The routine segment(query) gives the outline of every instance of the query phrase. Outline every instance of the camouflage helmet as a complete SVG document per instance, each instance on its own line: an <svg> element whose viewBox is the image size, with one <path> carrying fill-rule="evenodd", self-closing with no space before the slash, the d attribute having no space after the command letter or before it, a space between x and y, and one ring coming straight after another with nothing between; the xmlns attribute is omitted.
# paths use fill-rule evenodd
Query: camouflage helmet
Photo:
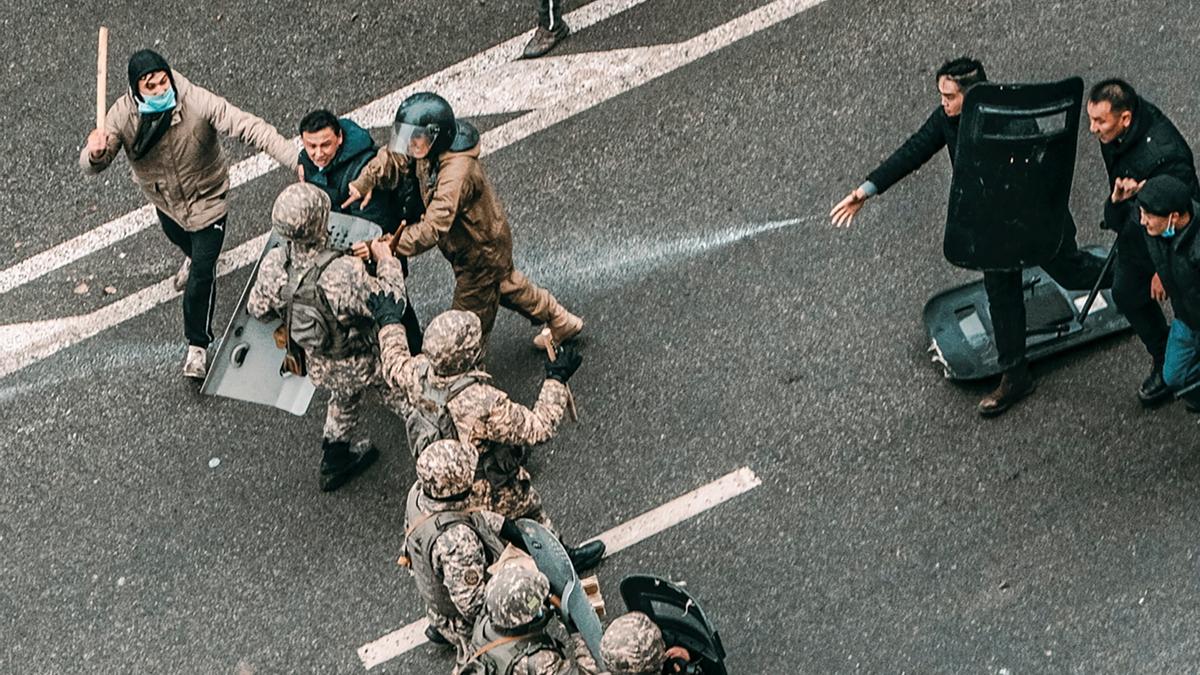
<svg viewBox="0 0 1200 675"><path fill-rule="evenodd" d="M545 575L538 571L518 566L510 566L502 569L488 582L485 592L485 604L487 612L494 626L501 629L514 629L533 622L541 616L550 591L549 581Z"/></svg>
<svg viewBox="0 0 1200 675"><path fill-rule="evenodd" d="M639 612L631 612L613 621L603 635L600 645L601 654L612 675L656 675L661 673L665 660L666 647L660 629L646 614Z"/></svg>
<svg viewBox="0 0 1200 675"><path fill-rule="evenodd" d="M429 359L436 375L449 376L467 372L475 366L480 354L482 337L481 324L477 315L471 312L456 310L449 310L435 317L426 329L423 345L423 352Z"/></svg>
<svg viewBox="0 0 1200 675"><path fill-rule="evenodd" d="M451 439L443 439L434 442L424 449L416 460L416 472L424 492L431 497L438 499L444 499L467 492L471 488L476 470L478 455L474 448L457 440Z"/></svg>
<svg viewBox="0 0 1200 675"><path fill-rule="evenodd" d="M330 197L317 186L307 183L292 183L279 194L272 209L272 219L275 233L293 242L314 247L323 244L327 237L328 220L331 207Z"/></svg>

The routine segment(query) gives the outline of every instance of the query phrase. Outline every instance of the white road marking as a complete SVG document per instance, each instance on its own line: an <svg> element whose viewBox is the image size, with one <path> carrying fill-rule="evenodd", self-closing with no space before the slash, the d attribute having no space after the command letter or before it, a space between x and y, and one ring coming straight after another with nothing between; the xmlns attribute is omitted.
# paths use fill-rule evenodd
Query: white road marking
<svg viewBox="0 0 1200 675"><path fill-rule="evenodd" d="M744 467L592 538L606 543L608 557L747 492L761 484L761 480L748 467ZM397 657L426 642L424 631L428 624L427 619L421 619L358 648L357 653L364 667L368 669Z"/></svg>
<svg viewBox="0 0 1200 675"><path fill-rule="evenodd" d="M355 111L351 116L368 127L389 123L400 100L416 90L431 89L446 94L463 116L527 110L531 111L482 135L482 155L487 155L711 53L820 4L827 0L778 0L681 43L511 62L520 49L522 35ZM90 314L0 327L0 379L119 323L131 319L178 295L167 279ZM0 292L4 292L148 226L154 217L148 206L117 220L125 224L106 230L99 228L0 272ZM261 236L222 255L222 274L253 263L266 240ZM577 10L597 21L646 0L601 0ZM234 166L234 177L243 183L270 170L272 159L258 156ZM578 26L587 25L573 14L569 16ZM16 269L27 263L33 266L22 272ZM151 220L141 221L143 211Z"/></svg>

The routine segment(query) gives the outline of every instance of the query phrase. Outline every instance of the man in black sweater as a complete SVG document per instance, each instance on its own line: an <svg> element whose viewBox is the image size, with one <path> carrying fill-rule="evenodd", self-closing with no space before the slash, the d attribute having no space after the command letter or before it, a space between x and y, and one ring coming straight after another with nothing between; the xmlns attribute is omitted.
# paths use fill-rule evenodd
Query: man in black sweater
<svg viewBox="0 0 1200 675"><path fill-rule="evenodd" d="M847 227L869 198L882 193L927 162L945 146L952 166L955 158L959 123L965 93L970 86L986 80L985 70L979 61L964 57L947 62L937 71L936 78L941 104L905 143L868 175L867 180L833 208L831 216L836 227ZM1004 371L999 386L980 401L977 412L986 417L999 415L1036 388L1026 360L1026 314L1020 269L984 271L984 284L989 303L999 364ZM1071 290L1088 290L1102 274L1104 260L1078 250L1075 240L1075 224L1069 220L1064 226L1063 243L1056 257L1041 267L1060 285Z"/></svg>
<svg viewBox="0 0 1200 675"><path fill-rule="evenodd" d="M351 120L337 117L329 110L315 110L302 117L300 131L303 148L299 154L298 165L299 179L321 188L331 199L332 211L365 219L379 225L385 234L394 234L405 219L412 222L420 218L420 211L414 211L414 204L420 204L413 185L406 183L396 190L388 191L380 190L370 199L348 206L343 203L349 198L348 184L358 177L364 166L376 155L377 147L369 133ZM422 351L422 333L419 321L411 302L406 302L403 321L410 353L416 354ZM365 246L355 247L354 254L365 260L370 260ZM406 278L408 272L407 261L400 258Z"/></svg>
<svg viewBox="0 0 1200 675"><path fill-rule="evenodd" d="M1146 180L1137 197L1143 236L1150 258L1166 292L1170 296L1175 318L1171 324L1165 350L1162 374L1166 386L1174 392L1200 381L1200 238L1195 227L1190 226L1200 204L1196 202L1193 188L1172 176L1161 175ZM1182 395L1190 412L1200 412L1200 391L1193 391Z"/></svg>
<svg viewBox="0 0 1200 675"><path fill-rule="evenodd" d="M1136 94L1132 86L1122 80L1112 79L1097 83L1091 90L1087 104L1091 132L1098 138L1112 193L1104 202L1104 227L1117 233L1117 252L1114 268L1113 299L1152 357L1152 371L1139 388L1138 395L1143 404L1150 405L1169 398L1171 391L1163 377L1163 365L1167 347L1168 327L1158 301L1167 297L1149 254L1134 197L1143 183L1153 177L1167 175L1175 177L1190 189L1193 196L1200 196L1192 151L1178 130L1158 108Z"/></svg>

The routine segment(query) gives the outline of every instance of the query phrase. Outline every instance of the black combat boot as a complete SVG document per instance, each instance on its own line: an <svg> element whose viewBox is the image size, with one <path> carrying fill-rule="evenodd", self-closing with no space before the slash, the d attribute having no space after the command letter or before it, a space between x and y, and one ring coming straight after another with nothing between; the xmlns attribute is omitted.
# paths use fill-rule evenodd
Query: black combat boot
<svg viewBox="0 0 1200 675"><path fill-rule="evenodd" d="M557 28L552 30L539 26L530 40L525 47L523 53L523 58L537 58L547 53L562 40L570 34L570 27L563 21L559 19Z"/></svg>
<svg viewBox="0 0 1200 675"><path fill-rule="evenodd" d="M352 448L348 442L342 441L333 442L326 439L323 442L323 457L320 467L320 489L324 492L334 491L370 466L378 459L379 450L370 444L357 444Z"/></svg>
<svg viewBox="0 0 1200 675"><path fill-rule="evenodd" d="M984 417L992 417L1000 415L1023 398L1034 392L1036 388L1036 384L1026 364L1023 363L1006 371L1002 376L999 386L980 401L977 408L980 415Z"/></svg>
<svg viewBox="0 0 1200 675"><path fill-rule="evenodd" d="M1180 395L1180 399L1184 401L1186 410L1191 413L1200 413L1200 389L1193 389Z"/></svg>
<svg viewBox="0 0 1200 675"><path fill-rule="evenodd" d="M567 547L566 550L571 562L577 573L581 573L597 566L603 558L606 550L605 544L600 541L593 541L575 548Z"/></svg>
<svg viewBox="0 0 1200 675"><path fill-rule="evenodd" d="M426 627L424 633L425 637L433 644L443 646L448 646L451 644L449 640L444 637L439 630L432 625Z"/></svg>
<svg viewBox="0 0 1200 675"><path fill-rule="evenodd" d="M1150 374L1141 385L1138 392L1138 397L1143 406L1152 406L1163 402L1171 397L1172 392L1163 379L1162 371L1163 363L1156 360Z"/></svg>

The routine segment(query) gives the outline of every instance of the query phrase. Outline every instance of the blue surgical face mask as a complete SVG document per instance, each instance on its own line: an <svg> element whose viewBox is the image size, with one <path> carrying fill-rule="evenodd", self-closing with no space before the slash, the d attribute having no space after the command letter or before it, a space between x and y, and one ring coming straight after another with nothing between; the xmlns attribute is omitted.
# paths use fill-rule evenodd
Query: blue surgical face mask
<svg viewBox="0 0 1200 675"><path fill-rule="evenodd" d="M1166 228L1160 236L1165 239L1169 239L1176 235L1176 231L1173 222L1173 217L1169 217L1168 224Z"/></svg>
<svg viewBox="0 0 1200 675"><path fill-rule="evenodd" d="M140 113L147 114L161 113L170 110L176 106L176 102L175 93L173 88L169 88L167 91L159 95L145 98L138 103L138 109Z"/></svg>

